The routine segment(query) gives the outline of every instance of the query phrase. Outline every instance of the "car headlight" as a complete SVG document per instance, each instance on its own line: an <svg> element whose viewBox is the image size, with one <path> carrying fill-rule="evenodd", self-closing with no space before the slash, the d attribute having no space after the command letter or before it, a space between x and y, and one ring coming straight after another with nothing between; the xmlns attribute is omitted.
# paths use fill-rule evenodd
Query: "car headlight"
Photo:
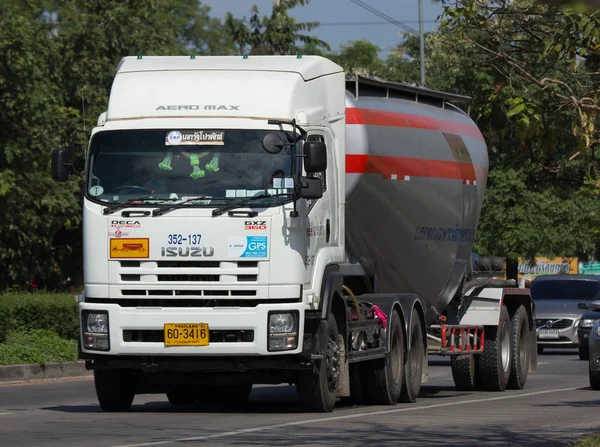
<svg viewBox="0 0 600 447"><path fill-rule="evenodd" d="M270 312L268 318L268 351L280 351L297 349L298 343L298 326L299 316L297 311L292 311L288 312Z"/></svg>
<svg viewBox="0 0 600 447"><path fill-rule="evenodd" d="M109 319L107 311L89 311L87 310L82 312L83 345L85 349L103 351L110 351L109 334Z"/></svg>
<svg viewBox="0 0 600 447"><path fill-rule="evenodd" d="M581 321L580 319L579 326L582 327L592 327L594 323L597 320L591 319L582 319Z"/></svg>

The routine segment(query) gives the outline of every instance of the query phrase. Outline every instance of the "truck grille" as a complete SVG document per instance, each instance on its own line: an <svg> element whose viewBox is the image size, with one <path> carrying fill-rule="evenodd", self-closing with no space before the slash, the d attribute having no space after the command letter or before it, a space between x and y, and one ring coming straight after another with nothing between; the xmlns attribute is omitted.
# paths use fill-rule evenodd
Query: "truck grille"
<svg viewBox="0 0 600 447"><path fill-rule="evenodd" d="M573 320L571 319L559 319L556 318L552 319L536 319L536 327L539 328L545 325L552 320L553 324L545 326L546 329L565 329L571 327Z"/></svg>

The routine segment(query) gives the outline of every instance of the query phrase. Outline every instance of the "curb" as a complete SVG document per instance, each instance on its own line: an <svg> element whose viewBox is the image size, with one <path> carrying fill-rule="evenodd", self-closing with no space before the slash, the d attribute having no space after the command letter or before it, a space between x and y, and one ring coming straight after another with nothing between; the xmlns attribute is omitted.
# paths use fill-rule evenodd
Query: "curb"
<svg viewBox="0 0 600 447"><path fill-rule="evenodd" d="M77 378L90 377L93 373L85 369L85 362L74 362L70 363L62 363L34 364L16 365L0 366L0 383L5 382L20 382L38 380L58 379L65 378Z"/></svg>

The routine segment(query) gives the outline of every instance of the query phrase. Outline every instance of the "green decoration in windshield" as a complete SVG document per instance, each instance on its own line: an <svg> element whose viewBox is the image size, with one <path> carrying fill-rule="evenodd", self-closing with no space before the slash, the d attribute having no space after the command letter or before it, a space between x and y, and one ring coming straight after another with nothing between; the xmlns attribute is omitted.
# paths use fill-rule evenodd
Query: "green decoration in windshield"
<svg viewBox="0 0 600 447"><path fill-rule="evenodd" d="M194 179L203 178L205 175L205 171L200 168L200 159L210 154L209 152L194 153L180 152L185 156L190 159L190 164L192 167L192 173L189 175ZM213 172L219 172L219 153L214 153L214 154L210 162L205 165L206 169ZM169 152L158 166L160 169L170 171L172 170L172 163L173 153Z"/></svg>

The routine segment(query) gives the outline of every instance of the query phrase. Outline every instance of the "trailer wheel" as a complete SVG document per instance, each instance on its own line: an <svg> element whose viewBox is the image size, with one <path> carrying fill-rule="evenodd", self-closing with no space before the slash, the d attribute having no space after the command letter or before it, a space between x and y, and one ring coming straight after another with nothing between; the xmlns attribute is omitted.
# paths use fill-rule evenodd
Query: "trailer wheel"
<svg viewBox="0 0 600 447"><path fill-rule="evenodd" d="M339 380L340 366L340 356L337 323L333 315L330 314L327 323L325 337L320 337L319 344L319 353L323 355L323 359L315 361L315 369L308 371L299 371L297 384L299 395L307 410L317 412L329 412L333 411L337 397L337 385Z"/></svg>
<svg viewBox="0 0 600 447"><path fill-rule="evenodd" d="M404 329L398 313L393 310L387 330L390 332L390 349L385 358L372 361L368 363L368 388L370 401L374 404L387 405L394 405L397 403L402 391L404 371L405 345Z"/></svg>
<svg viewBox="0 0 600 447"><path fill-rule="evenodd" d="M511 370L507 387L509 389L523 389L527 380L529 365L529 351L528 347L529 333L527 313L525 306L520 305L512 317L511 323L512 353Z"/></svg>
<svg viewBox="0 0 600 447"><path fill-rule="evenodd" d="M508 383L511 367L512 348L511 329L509 315L506 306L502 306L500 314L498 327L486 328L485 336L484 349L483 353L479 354L478 364L480 385L484 390L495 391L504 391Z"/></svg>
<svg viewBox="0 0 600 447"><path fill-rule="evenodd" d="M134 398L135 392L135 384L131 372L126 370L94 370L94 380L97 397L102 410L109 412L117 412L129 410Z"/></svg>
<svg viewBox="0 0 600 447"><path fill-rule="evenodd" d="M589 378L590 386L592 390L600 390L600 375L598 372L594 372L590 370L589 373Z"/></svg>
<svg viewBox="0 0 600 447"><path fill-rule="evenodd" d="M477 376L477 361L474 355L464 355L460 356L451 356L451 369L456 391L471 391L475 390L477 386L476 382Z"/></svg>
<svg viewBox="0 0 600 447"><path fill-rule="evenodd" d="M191 388L191 386L185 386L181 384L175 384L169 386L166 392L166 396L171 404L177 406L186 406L194 404L195 398Z"/></svg>
<svg viewBox="0 0 600 447"><path fill-rule="evenodd" d="M420 317L416 309L413 309L411 319L409 331L410 331L410 343L409 348L406 352L406 362L404 370L404 377L402 391L400 398L400 402L406 402L411 403L415 402L419 393L421 386L423 362L424 358L424 345L422 327Z"/></svg>

